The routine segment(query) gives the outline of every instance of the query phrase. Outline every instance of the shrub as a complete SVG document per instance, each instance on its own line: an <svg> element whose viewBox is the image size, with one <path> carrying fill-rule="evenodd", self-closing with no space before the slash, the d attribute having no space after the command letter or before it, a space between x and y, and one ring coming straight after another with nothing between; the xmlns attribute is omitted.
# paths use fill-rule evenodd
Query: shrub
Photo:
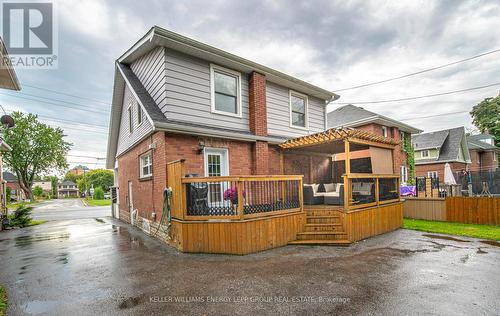
<svg viewBox="0 0 500 316"><path fill-rule="evenodd" d="M96 187L98 188L95 188L93 196L93 199L98 200L103 200L104 198L104 192L102 188L100 187Z"/></svg>
<svg viewBox="0 0 500 316"><path fill-rule="evenodd" d="M38 197L42 196L43 192L43 191L42 187L38 186L35 186L32 191L33 195L37 197Z"/></svg>
<svg viewBox="0 0 500 316"><path fill-rule="evenodd" d="M7 186L6 189L6 202L9 203L10 203L11 200L12 190L11 188Z"/></svg>
<svg viewBox="0 0 500 316"><path fill-rule="evenodd" d="M9 216L9 220L10 220L9 226L14 227L25 227L29 225L32 219L31 217L31 213L33 209L32 207L28 206L21 205L15 210L13 214Z"/></svg>

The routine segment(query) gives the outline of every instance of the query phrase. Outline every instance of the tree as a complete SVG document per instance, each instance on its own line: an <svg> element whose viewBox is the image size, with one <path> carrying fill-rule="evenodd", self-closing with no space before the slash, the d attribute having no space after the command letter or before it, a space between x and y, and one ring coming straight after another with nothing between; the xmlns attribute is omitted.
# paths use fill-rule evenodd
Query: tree
<svg viewBox="0 0 500 316"><path fill-rule="evenodd" d="M65 174L64 179L64 180L73 181L71 182L77 183L78 179L84 178L83 177L83 175L77 175L69 171Z"/></svg>
<svg viewBox="0 0 500 316"><path fill-rule="evenodd" d="M37 197L38 197L42 196L43 192L43 190L41 186L35 186L32 190L33 195Z"/></svg>
<svg viewBox="0 0 500 316"><path fill-rule="evenodd" d="M97 189L96 187L93 195L93 199L98 200L103 200L104 198L104 192L102 188L101 187L97 187Z"/></svg>
<svg viewBox="0 0 500 316"><path fill-rule="evenodd" d="M84 193L87 195L87 192L86 192L90 187L87 182L86 182L84 178L80 178L76 180L77 187L78 185L79 192Z"/></svg>
<svg viewBox="0 0 500 316"><path fill-rule="evenodd" d="M88 186L87 187L93 186L95 188L99 187L106 192L109 190L109 187L113 186L114 182L114 175L113 171L104 169L96 169L90 171L86 173L85 178L86 181Z"/></svg>
<svg viewBox="0 0 500 316"><path fill-rule="evenodd" d="M9 203L11 202L12 189L11 188L7 186L6 189L6 202Z"/></svg>
<svg viewBox="0 0 500 316"><path fill-rule="evenodd" d="M51 127L38 121L37 116L32 114L25 115L20 112L14 112L12 115L17 125L13 128L5 130L4 137L6 142L13 149L4 155L4 162L11 170L15 172L21 188L29 199L33 199L32 186L34 178L39 175L55 169L60 170L67 168L66 155L72 145L64 140L63 129Z"/></svg>
<svg viewBox="0 0 500 316"><path fill-rule="evenodd" d="M487 133L493 135L495 138L495 142L497 146L500 146L500 95L493 98L492 97L484 99L483 101L473 107L472 111L470 113L473 119L473 124L483 133Z"/></svg>

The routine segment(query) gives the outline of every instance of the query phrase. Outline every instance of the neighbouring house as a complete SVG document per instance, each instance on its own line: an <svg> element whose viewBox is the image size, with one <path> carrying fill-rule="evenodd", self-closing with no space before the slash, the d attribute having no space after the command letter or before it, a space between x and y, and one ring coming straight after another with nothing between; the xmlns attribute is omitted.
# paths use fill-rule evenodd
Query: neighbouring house
<svg viewBox="0 0 500 316"><path fill-rule="evenodd" d="M52 192L52 185L51 181L36 181L32 183L32 188L36 188L34 187L39 186L42 188L43 192L47 194L51 194Z"/></svg>
<svg viewBox="0 0 500 316"><path fill-rule="evenodd" d="M499 167L499 156L500 148L495 145L495 141L493 136L488 134L480 134L476 135L467 135L467 142L469 150L471 162L469 166L469 170L473 172L477 171L484 172L492 172L496 171Z"/></svg>
<svg viewBox="0 0 500 316"><path fill-rule="evenodd" d="M19 184L17 177L12 173L7 171L3 171L3 178L6 183L6 187L10 187L11 191L11 199L17 201L21 201L26 199L25 195ZM9 202L11 201L6 201Z"/></svg>
<svg viewBox="0 0 500 316"><path fill-rule="evenodd" d="M106 166L115 171L115 184L113 188L113 216L132 224L184 252L199 252L245 254L293 243L341 245L396 229L402 225L402 205L399 199L399 180L393 159L399 140L352 128L327 128L326 105L338 98L337 94L275 70L156 26L116 60ZM165 187L172 189L169 213L163 215ZM344 158L343 170L333 168L333 156L342 154ZM357 163L355 158L359 151L373 152L368 161Z"/></svg>
<svg viewBox="0 0 500 316"><path fill-rule="evenodd" d="M402 185L407 182L409 176L407 159L407 155L404 150L403 142L406 138L410 140L411 135L421 133L422 130L383 115L369 111L361 107L349 104L336 109L327 114L327 124L328 128L350 127L367 131L377 135L381 135L385 137L389 137L402 142L396 146L394 159L395 169L400 171L399 172ZM359 159L368 159L370 152L360 153Z"/></svg>
<svg viewBox="0 0 500 316"><path fill-rule="evenodd" d="M454 174L459 174L460 172L468 170L468 167L471 162L464 126L455 128L420 134L412 136L412 142L414 147L416 176L419 177L439 178L441 182L444 180L444 167L448 162Z"/></svg>
<svg viewBox="0 0 500 316"><path fill-rule="evenodd" d="M65 180L59 184L58 187L58 198L73 197L78 197L79 195L79 190L77 184L73 182L68 180Z"/></svg>
<svg viewBox="0 0 500 316"><path fill-rule="evenodd" d="M17 91L22 90L15 71L10 61L9 55L7 51L2 38L0 36L0 89L16 90ZM3 177L3 154L6 152L11 150L11 148L0 136L0 178L0 200L1 207L0 214L0 221L7 213L6 202L6 183ZM2 224L0 224L0 231L2 228ZM5 125L0 128L7 128Z"/></svg>
<svg viewBox="0 0 500 316"><path fill-rule="evenodd" d="M76 176L78 176L83 175L90 170L88 167L81 165L77 165L68 171L68 173L72 174Z"/></svg>

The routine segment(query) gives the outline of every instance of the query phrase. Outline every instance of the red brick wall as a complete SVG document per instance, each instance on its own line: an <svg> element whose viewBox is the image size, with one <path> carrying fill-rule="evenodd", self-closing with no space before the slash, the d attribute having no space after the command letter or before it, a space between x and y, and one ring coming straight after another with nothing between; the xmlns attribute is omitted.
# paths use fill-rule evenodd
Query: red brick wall
<svg viewBox="0 0 500 316"><path fill-rule="evenodd" d="M132 195L134 208L138 210L140 216L146 218L151 219L151 213L156 211L158 220L163 205L162 192L166 185L165 154L165 138L163 132L157 132L146 139L118 158L118 178L120 209L123 211L128 211L127 196L128 198L128 181L131 181L133 190ZM139 180L139 157L150 150L149 145L156 142L156 149L153 150L153 177L147 180Z"/></svg>
<svg viewBox="0 0 500 316"><path fill-rule="evenodd" d="M249 80L249 119L250 131L254 134L260 136L267 136L267 119L266 96L266 77L262 74L255 72L251 72Z"/></svg>
<svg viewBox="0 0 500 316"><path fill-rule="evenodd" d="M496 156L496 161L494 161L494 151L487 151L479 152L476 150L470 150L470 155L471 159L470 170L473 171L488 171L490 170L495 171L498 167L498 153Z"/></svg>
<svg viewBox="0 0 500 316"><path fill-rule="evenodd" d="M427 172L432 171L437 171L440 182L444 182L444 169L445 163L437 163L435 164L431 164L417 165L415 166L416 176L418 177L422 176L427 177ZM467 164L465 163L453 162L449 164L451 168L454 173L462 170L467 168Z"/></svg>
<svg viewBox="0 0 500 316"><path fill-rule="evenodd" d="M402 143L396 146L394 151L393 168L393 172L398 175L399 173L400 166L407 166L407 162L406 155L402 149ZM356 129L359 129L367 131L377 135L383 135L382 125L373 123L368 124L356 127ZM400 130L396 127L388 127L388 137L393 138L398 141L401 141L401 137Z"/></svg>
<svg viewBox="0 0 500 316"><path fill-rule="evenodd" d="M269 174L272 175L280 175L284 172L281 171L281 154L280 156L281 149L276 145L269 145L268 148L268 164Z"/></svg>
<svg viewBox="0 0 500 316"><path fill-rule="evenodd" d="M330 157L313 156L297 153L286 153L284 156L284 164L285 174L300 175L304 175L303 179L304 183L319 183L330 182L332 178L332 163ZM312 162L312 171L310 168Z"/></svg>
<svg viewBox="0 0 500 316"><path fill-rule="evenodd" d="M257 175L264 175L269 174L269 162L268 143L263 141L257 141L254 145L253 155L254 167L254 171L253 173Z"/></svg>

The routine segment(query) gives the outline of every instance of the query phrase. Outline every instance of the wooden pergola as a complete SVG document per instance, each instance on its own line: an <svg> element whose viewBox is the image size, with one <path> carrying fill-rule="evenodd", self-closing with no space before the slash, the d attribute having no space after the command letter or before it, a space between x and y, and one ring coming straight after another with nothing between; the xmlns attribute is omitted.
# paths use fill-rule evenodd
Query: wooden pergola
<svg viewBox="0 0 500 316"><path fill-rule="evenodd" d="M308 152L312 154L334 154L343 153L345 156L345 163L344 186L345 190L344 199L344 208L350 208L349 200L350 194L349 183L349 179L373 177L376 178L377 184L379 178L398 177L398 186L399 184L399 177L394 172L381 174L351 173L350 152L364 149L368 146L390 150L392 154L392 165L394 161L394 150L400 141L361 130L349 128L333 128L326 131L291 139L279 145L284 151L292 150L304 153ZM379 205L378 201L374 204ZM377 186L377 193L378 195L378 185Z"/></svg>

